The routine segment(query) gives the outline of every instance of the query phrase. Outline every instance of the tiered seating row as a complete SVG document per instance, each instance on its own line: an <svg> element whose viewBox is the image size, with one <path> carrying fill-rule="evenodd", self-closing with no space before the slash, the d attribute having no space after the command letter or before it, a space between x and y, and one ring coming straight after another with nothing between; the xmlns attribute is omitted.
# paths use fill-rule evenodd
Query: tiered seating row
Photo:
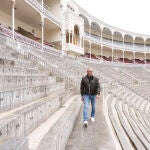
<svg viewBox="0 0 150 150"><path fill-rule="evenodd" d="M145 149L149 149L150 147L150 136L149 138L150 132L150 123L147 114L146 108L149 101L138 95L129 89L128 88L120 87L120 88L112 90L112 94L110 94L110 95L107 102L108 108L109 117L123 149L140 149L138 150Z"/></svg>
<svg viewBox="0 0 150 150"><path fill-rule="evenodd" d="M52 90L56 92L50 96L43 98L24 106L19 108L15 111L12 113L8 114L9 112L6 113L9 115L4 115L4 117L0 118L0 128L1 138L7 136L22 136L27 135L32 132L35 128L39 126L42 122L59 108L61 104L61 101L59 97L60 96L64 94L64 85L56 87Z"/></svg>

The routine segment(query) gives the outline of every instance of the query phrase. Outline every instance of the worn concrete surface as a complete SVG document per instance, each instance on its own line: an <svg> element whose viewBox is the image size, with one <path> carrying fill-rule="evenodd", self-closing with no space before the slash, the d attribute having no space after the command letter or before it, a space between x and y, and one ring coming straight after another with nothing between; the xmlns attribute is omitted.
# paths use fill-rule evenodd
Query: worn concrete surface
<svg viewBox="0 0 150 150"><path fill-rule="evenodd" d="M95 121L93 124L89 119L89 123L87 128L83 127L83 122L82 115L83 105L81 111L77 120L74 128L71 134L67 144L66 146L66 150L115 150L116 148L109 128L108 127L106 120L104 116L103 109L102 101L100 100L98 100L96 106L96 112ZM91 107L89 104L89 114L90 116Z"/></svg>

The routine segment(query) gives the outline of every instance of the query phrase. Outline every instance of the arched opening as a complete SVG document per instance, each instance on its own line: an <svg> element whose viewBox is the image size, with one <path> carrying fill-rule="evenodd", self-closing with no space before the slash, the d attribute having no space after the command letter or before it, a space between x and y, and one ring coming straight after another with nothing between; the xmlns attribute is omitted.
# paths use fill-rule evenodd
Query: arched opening
<svg viewBox="0 0 150 150"><path fill-rule="evenodd" d="M69 43L69 32L67 30L66 35L66 43Z"/></svg>
<svg viewBox="0 0 150 150"><path fill-rule="evenodd" d="M144 51L144 39L141 37L136 37L134 41L135 44L135 48L138 49L143 49Z"/></svg>
<svg viewBox="0 0 150 150"><path fill-rule="evenodd" d="M72 37L73 35L71 31L70 36L70 43L72 43Z"/></svg>
<svg viewBox="0 0 150 150"><path fill-rule="evenodd" d="M102 35L103 39L110 41L112 40L112 33L110 29L105 27L104 29L103 27Z"/></svg>
<svg viewBox="0 0 150 150"><path fill-rule="evenodd" d="M74 28L74 45L80 45L80 38L79 29L77 25L75 25Z"/></svg>
<svg viewBox="0 0 150 150"><path fill-rule="evenodd" d="M87 18L87 17L82 14L78 15L84 20L84 32L89 33L89 22Z"/></svg>
<svg viewBox="0 0 150 150"><path fill-rule="evenodd" d="M91 35L97 38L100 38L101 32L101 30L99 24L95 23L97 22L92 22L91 25Z"/></svg>
<svg viewBox="0 0 150 150"><path fill-rule="evenodd" d="M125 36L124 34L124 43L125 49L132 48L133 46L133 37L130 35L126 34Z"/></svg>
<svg viewBox="0 0 150 150"><path fill-rule="evenodd" d="M121 33L116 31L115 33L114 31L113 38L114 42L122 43L123 42L123 38Z"/></svg>
<svg viewBox="0 0 150 150"><path fill-rule="evenodd" d="M130 35L126 34L124 37L124 40L125 44L133 45L133 37Z"/></svg>
<svg viewBox="0 0 150 150"><path fill-rule="evenodd" d="M144 39L141 37L136 37L135 40L135 44L140 45L142 45L143 47L144 43Z"/></svg>

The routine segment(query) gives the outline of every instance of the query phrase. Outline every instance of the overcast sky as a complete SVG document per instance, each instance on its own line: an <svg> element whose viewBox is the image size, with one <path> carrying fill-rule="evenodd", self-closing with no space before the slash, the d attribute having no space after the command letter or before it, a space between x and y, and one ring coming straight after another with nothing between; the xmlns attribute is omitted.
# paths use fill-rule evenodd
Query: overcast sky
<svg viewBox="0 0 150 150"><path fill-rule="evenodd" d="M135 32L137 33L146 34L150 35L150 0L75 0L78 4L92 15L93 15L104 22L119 28Z"/></svg>

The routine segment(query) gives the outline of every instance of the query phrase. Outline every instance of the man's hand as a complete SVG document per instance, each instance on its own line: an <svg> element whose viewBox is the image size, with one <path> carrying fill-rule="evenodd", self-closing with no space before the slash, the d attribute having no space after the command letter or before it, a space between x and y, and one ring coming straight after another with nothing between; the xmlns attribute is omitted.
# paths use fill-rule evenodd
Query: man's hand
<svg viewBox="0 0 150 150"><path fill-rule="evenodd" d="M96 95L96 99L99 100L100 99L100 95Z"/></svg>
<svg viewBox="0 0 150 150"><path fill-rule="evenodd" d="M84 99L82 95L81 99L83 103L84 101Z"/></svg>

